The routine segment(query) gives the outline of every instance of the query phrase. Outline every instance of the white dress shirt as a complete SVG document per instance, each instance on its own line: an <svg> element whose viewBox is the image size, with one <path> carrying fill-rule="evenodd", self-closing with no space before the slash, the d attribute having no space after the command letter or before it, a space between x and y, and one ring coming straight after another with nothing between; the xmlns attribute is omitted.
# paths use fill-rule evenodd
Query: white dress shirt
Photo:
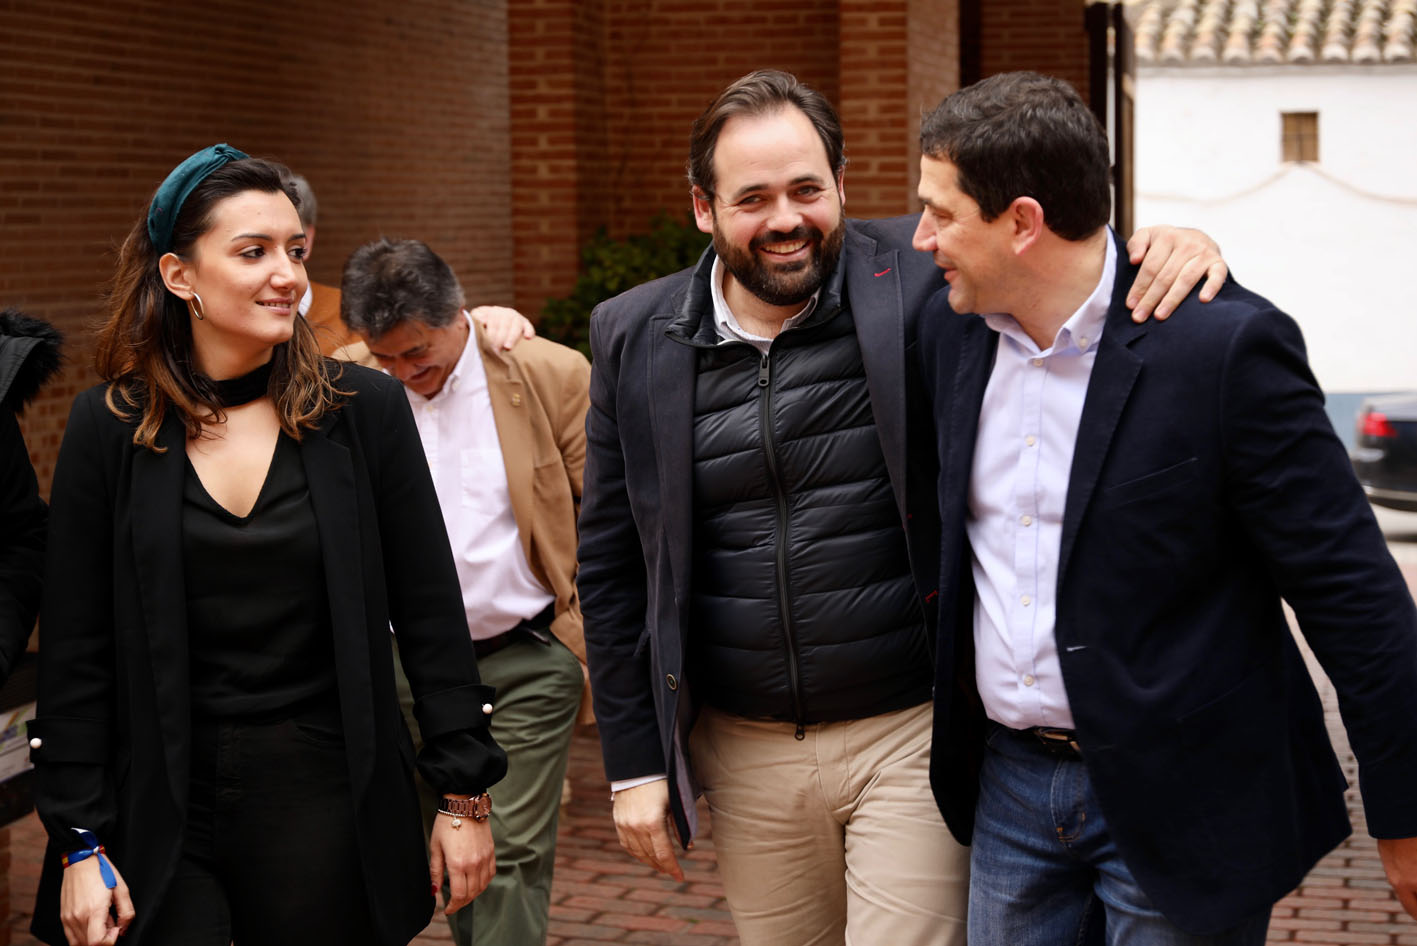
<svg viewBox="0 0 1417 946"><path fill-rule="evenodd" d="M523 550L513 510L483 362L469 316L464 312L461 317L468 320L468 340L460 359L438 393L428 399L405 388L421 438L451 544L471 638L481 640L505 632L522 620L536 615L555 599L534 577Z"/></svg>
<svg viewBox="0 0 1417 946"><path fill-rule="evenodd" d="M711 294L716 330L720 344L736 341L743 341L755 347L763 354L767 354L773 340L747 331L727 304L723 291L725 268L721 259L716 257L711 270ZM820 292L818 288L797 313L783 321L780 331L785 331L799 324L811 314L817 303Z"/></svg>
<svg viewBox="0 0 1417 946"><path fill-rule="evenodd" d="M1116 249L1109 238L1101 279L1090 296L1059 330L1049 349L1041 350L1010 315L985 315L987 325L1000 333L996 360L984 395L970 480L967 523L976 593L974 616L976 683L988 718L1017 730L1037 726L1073 728L1073 720L1060 669L1054 631L1062 526L1070 473L1082 409L1112 293L1116 270Z"/></svg>

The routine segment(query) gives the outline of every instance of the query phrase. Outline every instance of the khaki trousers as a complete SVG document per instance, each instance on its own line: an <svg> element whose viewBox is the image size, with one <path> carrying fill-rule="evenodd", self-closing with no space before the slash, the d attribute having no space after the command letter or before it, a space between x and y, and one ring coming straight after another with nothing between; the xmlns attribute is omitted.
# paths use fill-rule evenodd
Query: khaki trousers
<svg viewBox="0 0 1417 946"><path fill-rule="evenodd" d="M866 719L806 726L804 739L796 740L794 724L748 720L705 707L690 736L690 753L711 812L713 841L726 894L743 946L957 946L965 944L969 849L954 841L935 806L928 779L932 705L926 704Z"/></svg>

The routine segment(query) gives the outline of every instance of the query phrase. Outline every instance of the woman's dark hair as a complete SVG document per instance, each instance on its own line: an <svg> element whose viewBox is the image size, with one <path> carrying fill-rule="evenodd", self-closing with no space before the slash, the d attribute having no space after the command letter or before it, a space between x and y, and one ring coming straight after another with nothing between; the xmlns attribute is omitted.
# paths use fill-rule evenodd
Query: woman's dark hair
<svg viewBox="0 0 1417 946"><path fill-rule="evenodd" d="M168 290L157 267L160 257L152 243L143 214L120 248L116 272L110 285L107 317L98 332L95 366L100 377L109 383L106 404L120 418L138 421L133 443L161 453L167 449L155 442L167 411L175 410L182 419L188 437L196 437L204 424L220 423L224 418L212 381L195 369L188 305ZM291 339L274 347L269 391L283 432L298 440L303 429L313 429L325 412L336 408L347 393L337 390L338 370L322 356L317 339L303 317L297 317ZM215 208L222 200L249 191L286 194L298 208L298 199L283 165L258 158L246 158L228 163L205 178L185 200L173 226L172 252L187 260L196 241L212 227Z"/></svg>

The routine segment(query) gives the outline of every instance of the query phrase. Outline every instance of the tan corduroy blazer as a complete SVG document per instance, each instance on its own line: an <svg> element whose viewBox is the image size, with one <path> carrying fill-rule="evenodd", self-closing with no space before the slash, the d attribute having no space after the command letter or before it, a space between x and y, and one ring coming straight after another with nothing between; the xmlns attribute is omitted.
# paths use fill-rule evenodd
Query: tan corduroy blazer
<svg viewBox="0 0 1417 946"><path fill-rule="evenodd" d="M340 318L340 306L341 294L339 289L311 281L310 286L312 297L311 305L305 316L319 343L322 353L328 356L340 357L336 351L342 347L358 341L358 336L347 329Z"/></svg>
<svg viewBox="0 0 1417 946"><path fill-rule="evenodd" d="M585 454L585 417L588 407L590 366L585 357L575 350L541 338L523 339L512 351L497 351L489 345L481 325L473 318L475 337L485 370L513 508L524 553L535 577L556 597L552 633L568 647L585 668L586 658L582 619L576 585L577 524ZM342 347L333 357L378 366L362 342ZM593 722L588 684L581 703L580 722Z"/></svg>

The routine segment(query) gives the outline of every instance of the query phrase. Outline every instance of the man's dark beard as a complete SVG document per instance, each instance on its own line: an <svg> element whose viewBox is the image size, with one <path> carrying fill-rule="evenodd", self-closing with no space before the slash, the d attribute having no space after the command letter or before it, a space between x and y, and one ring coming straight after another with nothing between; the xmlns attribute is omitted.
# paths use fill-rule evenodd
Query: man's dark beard
<svg viewBox="0 0 1417 946"><path fill-rule="evenodd" d="M786 306L804 302L817 291L838 263L844 238L844 219L840 219L834 230L824 236L818 228L804 224L787 233L770 232L753 239L747 252L730 244L716 224L713 231L713 245L716 253L736 280L753 295L769 305ZM812 248L807 259L781 266L764 262L755 251L765 244L790 242L805 239Z"/></svg>

